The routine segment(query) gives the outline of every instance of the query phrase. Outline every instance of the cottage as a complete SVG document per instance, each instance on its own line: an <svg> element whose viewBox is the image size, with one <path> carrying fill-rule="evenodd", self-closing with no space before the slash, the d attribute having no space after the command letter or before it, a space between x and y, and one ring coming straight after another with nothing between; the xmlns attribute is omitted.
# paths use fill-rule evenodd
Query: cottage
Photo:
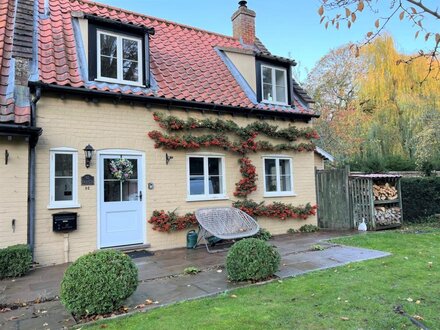
<svg viewBox="0 0 440 330"><path fill-rule="evenodd" d="M0 0L0 207L0 247L21 243L31 244L35 261L43 265L70 262L89 251L111 247L166 249L184 246L186 232L194 223L193 211L202 207L235 205L256 216L261 226L276 235L306 224L316 224L314 167L315 160L313 139L317 137L310 120L316 116L310 98L291 76L295 61L271 54L255 35L255 12L248 8L246 1L240 1L238 10L232 15L233 36L226 36L84 0Z"/></svg>

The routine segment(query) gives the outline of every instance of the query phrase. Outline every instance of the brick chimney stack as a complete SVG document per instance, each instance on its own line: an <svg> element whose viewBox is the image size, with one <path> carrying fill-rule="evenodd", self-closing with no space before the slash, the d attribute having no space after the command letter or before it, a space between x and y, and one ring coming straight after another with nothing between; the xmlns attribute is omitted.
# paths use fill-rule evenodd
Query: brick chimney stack
<svg viewBox="0 0 440 330"><path fill-rule="evenodd" d="M231 19L233 24L233 36L239 39L245 44L250 45L254 45L255 41L255 21L256 13L253 11L247 8L247 1L240 1L238 10L233 14Z"/></svg>

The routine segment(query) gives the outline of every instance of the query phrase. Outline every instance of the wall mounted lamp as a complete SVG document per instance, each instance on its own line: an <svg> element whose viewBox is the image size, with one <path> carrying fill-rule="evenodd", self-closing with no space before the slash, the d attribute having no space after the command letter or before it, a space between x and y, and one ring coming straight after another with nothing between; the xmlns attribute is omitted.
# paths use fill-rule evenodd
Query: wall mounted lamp
<svg viewBox="0 0 440 330"><path fill-rule="evenodd" d="M93 155L94 151L95 151L93 147L89 144L84 148L85 158L85 165L87 169L88 167L89 169L90 165Z"/></svg>

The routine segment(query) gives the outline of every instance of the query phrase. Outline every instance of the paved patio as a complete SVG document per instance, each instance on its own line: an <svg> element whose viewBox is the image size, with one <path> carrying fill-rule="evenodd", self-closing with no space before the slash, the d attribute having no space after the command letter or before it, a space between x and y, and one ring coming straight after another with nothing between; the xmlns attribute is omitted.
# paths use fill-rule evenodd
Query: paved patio
<svg viewBox="0 0 440 330"><path fill-rule="evenodd" d="M243 286L249 283L232 283L227 281L227 275L224 265L226 253L208 254L203 246L194 250L180 249L155 252L153 256L143 257L134 259L139 269L139 285L135 293L127 300L126 305L129 309L133 309L137 306L145 303L146 298L157 303L145 307L151 308L179 301L207 296ZM9 329L58 329L75 325L75 321L70 314L66 312L58 299L60 281L67 265L49 267L36 269L26 276L18 279L0 281L0 311L3 306L20 305L20 308L0 312L0 328ZM335 245L325 241L329 239L354 233L328 232L320 232L311 234L300 234L279 236L269 241L277 247L282 257L280 270L276 275L280 278L286 278L317 270L340 266L352 262L384 257L390 254L379 251ZM196 275L184 275L183 270L188 267L198 267L202 272ZM326 249L320 251L311 251L311 246L319 244Z"/></svg>

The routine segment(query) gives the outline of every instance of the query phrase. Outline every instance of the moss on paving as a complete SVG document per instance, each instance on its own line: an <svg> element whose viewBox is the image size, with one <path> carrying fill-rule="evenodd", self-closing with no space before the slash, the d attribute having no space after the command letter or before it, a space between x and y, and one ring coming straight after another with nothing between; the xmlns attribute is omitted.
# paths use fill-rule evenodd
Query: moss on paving
<svg viewBox="0 0 440 330"><path fill-rule="evenodd" d="M393 255L385 258L350 264L342 267L316 272L279 282L235 290L215 297L186 302L115 320L102 322L89 329L146 329L274 329L391 329L416 328L407 317L395 313L393 309L398 305L411 316L417 315L428 328L440 329L440 229L421 231L416 230L379 232L338 239L337 243L391 252Z"/></svg>

